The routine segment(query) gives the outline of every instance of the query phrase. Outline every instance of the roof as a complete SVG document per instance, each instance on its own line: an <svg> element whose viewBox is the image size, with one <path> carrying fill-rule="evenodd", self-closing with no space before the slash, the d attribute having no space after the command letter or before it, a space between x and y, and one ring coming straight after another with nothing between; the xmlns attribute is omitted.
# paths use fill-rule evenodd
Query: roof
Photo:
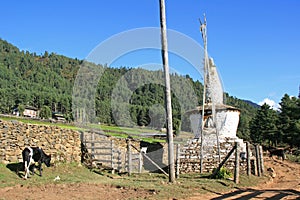
<svg viewBox="0 0 300 200"><path fill-rule="evenodd" d="M215 107L216 111L227 110L235 111L239 111L240 113L240 109L239 109L235 107L223 104L217 104L219 105L215 105ZM190 114L201 113L202 111L203 106L199 106L194 109L188 111L185 113ZM212 105L210 102L209 104L205 104L204 106L204 110L207 111L213 110L212 109Z"/></svg>
<svg viewBox="0 0 300 200"><path fill-rule="evenodd" d="M26 105L25 108L25 109L30 110L32 110L37 111L38 109L38 108L31 106Z"/></svg>

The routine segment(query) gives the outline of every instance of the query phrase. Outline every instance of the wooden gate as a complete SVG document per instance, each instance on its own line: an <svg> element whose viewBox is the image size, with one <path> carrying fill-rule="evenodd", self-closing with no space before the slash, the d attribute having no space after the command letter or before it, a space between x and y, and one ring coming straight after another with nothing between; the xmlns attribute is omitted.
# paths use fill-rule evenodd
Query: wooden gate
<svg viewBox="0 0 300 200"><path fill-rule="evenodd" d="M82 140L83 145L84 145L88 152L91 156L92 160L96 165L101 167L102 168L120 171L122 170L122 164L121 151L116 148L113 140L102 139L93 133L91 133L90 137L83 137Z"/></svg>

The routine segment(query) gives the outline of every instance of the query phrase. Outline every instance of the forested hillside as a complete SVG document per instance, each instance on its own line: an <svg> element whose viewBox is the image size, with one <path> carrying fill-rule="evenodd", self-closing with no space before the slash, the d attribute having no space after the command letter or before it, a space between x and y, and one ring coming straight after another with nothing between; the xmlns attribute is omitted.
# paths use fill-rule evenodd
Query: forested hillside
<svg viewBox="0 0 300 200"><path fill-rule="evenodd" d="M58 112L63 113L68 120L73 121L72 110L72 91L74 82L79 68L84 61L70 58L64 56L46 52L42 55L37 55L34 53L21 51L16 47L4 40L0 40L0 113L4 113L11 114L14 107L29 105L40 109L46 106L53 112ZM132 79L130 88L135 88L130 99L130 113L131 121L140 126L146 126L152 123L150 119L153 120L163 116L153 116L149 115L149 110L156 109L157 105L163 105L164 97L164 88L161 84L153 82L153 77L163 77L163 71L149 71L142 69L130 69L125 67L121 67L117 69L99 65L104 71L98 84L95 101L96 109L96 121L108 124L114 124L115 122L111 106L112 91L114 90L122 77L130 78ZM181 111L195 108L189 102L196 101L196 104L201 105L202 99L202 85L199 81L195 81L187 75L183 76L171 74L172 92L172 101L174 129L178 130L180 127L185 130L189 130L189 126ZM244 101L226 94L226 104L234 106L241 110L241 116L238 134L240 137L249 138L249 123L255 114L257 108ZM138 83L148 80L149 83L138 87ZM195 96L191 96L191 91L187 88L192 88ZM144 75L139 77L133 76L138 73ZM126 118L123 125L131 125L126 123ZM121 86L120 91L124 91ZM120 104L120 109L122 109L122 104Z"/></svg>
<svg viewBox="0 0 300 200"><path fill-rule="evenodd" d="M0 113L10 113L15 106L20 105L28 105L40 108L44 105L49 106L54 111L59 111L69 115L71 108L70 101L71 103L71 94L73 83L75 77L81 61L52 53L45 52L44 55L38 56L34 53L21 51L16 47L0 39L0 94L1 98L0 105Z"/></svg>

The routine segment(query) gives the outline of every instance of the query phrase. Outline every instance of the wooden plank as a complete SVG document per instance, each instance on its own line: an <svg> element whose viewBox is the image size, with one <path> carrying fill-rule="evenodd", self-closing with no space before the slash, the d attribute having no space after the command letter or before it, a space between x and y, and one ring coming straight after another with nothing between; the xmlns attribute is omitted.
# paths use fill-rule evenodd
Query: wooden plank
<svg viewBox="0 0 300 200"><path fill-rule="evenodd" d="M240 163L240 158L239 143L237 142L235 142L236 149L235 152L236 150L235 157L235 162L234 177L234 181L237 185L239 183L239 179Z"/></svg>
<svg viewBox="0 0 300 200"><path fill-rule="evenodd" d="M262 176L264 173L264 167L263 154L263 150L261 145L259 145L259 153L260 157L259 155L260 160L261 174Z"/></svg>
<svg viewBox="0 0 300 200"><path fill-rule="evenodd" d="M114 168L114 153L113 144L113 140L111 140L110 146L111 144L110 148L111 146L111 167L113 170L112 169L112 173L113 175L115 171Z"/></svg>
<svg viewBox="0 0 300 200"><path fill-rule="evenodd" d="M111 144L111 142L109 141L98 141L88 140L83 141L86 143L102 144Z"/></svg>
<svg viewBox="0 0 300 200"><path fill-rule="evenodd" d="M143 156L147 159L156 167L164 174L168 177L170 175L167 173L157 164L149 157L146 155L146 153L139 151L135 146L131 145L135 150L141 153L142 153Z"/></svg>
<svg viewBox="0 0 300 200"><path fill-rule="evenodd" d="M259 146L257 143L255 146L256 157L257 167L258 176L261 176L261 168L260 157L259 150Z"/></svg>
<svg viewBox="0 0 300 200"><path fill-rule="evenodd" d="M111 150L111 147L97 147L89 146L91 147L86 147L86 149L90 149L99 150Z"/></svg>
<svg viewBox="0 0 300 200"><path fill-rule="evenodd" d="M122 168L122 161L121 152L119 151L115 152L117 153L117 160L118 170L120 171Z"/></svg>
<svg viewBox="0 0 300 200"><path fill-rule="evenodd" d="M214 178L218 172L219 172L221 168L229 158L234 151L237 147L236 144L226 156L222 162L220 163L218 167L215 171L211 176L211 178Z"/></svg>
<svg viewBox="0 0 300 200"><path fill-rule="evenodd" d="M91 155L95 155L98 156L96 155L101 156L101 155L104 156L110 156L111 158L111 153L110 152L108 153L96 152Z"/></svg>
<svg viewBox="0 0 300 200"><path fill-rule="evenodd" d="M103 163L110 163L110 158L109 160L103 159L93 159L93 161Z"/></svg>
<svg viewBox="0 0 300 200"><path fill-rule="evenodd" d="M132 157L131 146L131 142L128 138L127 143L127 148L128 162L128 172L129 176L131 175L132 171Z"/></svg>
<svg viewBox="0 0 300 200"><path fill-rule="evenodd" d="M93 155L94 152L94 144L95 138L95 134L93 131L92 136L92 140L91 144L92 148L91 151Z"/></svg>
<svg viewBox="0 0 300 200"><path fill-rule="evenodd" d="M176 154L177 152L176 157L176 178L179 178L180 170L180 144L177 144L177 149Z"/></svg>
<svg viewBox="0 0 300 200"><path fill-rule="evenodd" d="M254 169L254 175L257 176L258 175L257 168L257 164L256 159L257 158L253 159Z"/></svg>
<svg viewBox="0 0 300 200"><path fill-rule="evenodd" d="M142 173L143 162L141 161L143 161L142 157L143 158L141 153L139 153L139 173Z"/></svg>
<svg viewBox="0 0 300 200"><path fill-rule="evenodd" d="M246 142L246 146L247 160L247 175L250 176L251 174L251 167L250 152L251 152L250 147L250 143L248 142Z"/></svg>

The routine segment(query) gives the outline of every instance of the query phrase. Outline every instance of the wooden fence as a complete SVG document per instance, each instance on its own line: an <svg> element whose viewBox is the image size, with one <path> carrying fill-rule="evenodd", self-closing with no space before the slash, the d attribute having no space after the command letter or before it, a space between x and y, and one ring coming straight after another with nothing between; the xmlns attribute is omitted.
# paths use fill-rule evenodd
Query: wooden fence
<svg viewBox="0 0 300 200"><path fill-rule="evenodd" d="M85 149L86 149L94 165L100 168L112 170L113 174L115 171L122 172L126 172L141 173L143 164L142 154L136 151L131 151L127 146L127 149L122 148L113 140L107 137L96 133L92 132L90 133L83 133L81 139Z"/></svg>
<svg viewBox="0 0 300 200"><path fill-rule="evenodd" d="M93 161L102 166L108 168L112 170L112 172L117 171L119 172L138 173L146 172L145 167L145 162L149 162L159 171L168 176L168 175L161 166L162 163L157 163L155 159L151 158L150 154L142 151L140 145L138 146L139 143L135 141L134 145L132 139L122 140L123 144L122 148L115 143L115 141L102 136L100 137L96 134L92 133L87 137L82 137L82 142L87 150L91 156ZM259 145L252 145L247 142L246 147L247 152L242 152L248 156L243 157L246 159L246 168L243 167L243 169L249 176L253 174L258 176L262 176L264 172L264 168L262 147ZM234 155L234 180L237 184L239 181L241 152L240 152L236 142L232 149L218 167L217 169L219 169L227 162L228 158ZM175 162L176 166L176 174L178 178L181 171L181 162L187 162L187 159L182 157L182 150L185 147L181 147L179 144L173 149L176 149L176 158ZM194 159L190 161L195 162Z"/></svg>
<svg viewBox="0 0 300 200"><path fill-rule="evenodd" d="M102 141L90 140L84 140L83 144L90 154L92 158L93 162L100 163L105 168L110 168L113 170L117 169L116 170L120 171L122 168L121 156L121 152L114 147L114 142L112 141L108 141L100 140Z"/></svg>

